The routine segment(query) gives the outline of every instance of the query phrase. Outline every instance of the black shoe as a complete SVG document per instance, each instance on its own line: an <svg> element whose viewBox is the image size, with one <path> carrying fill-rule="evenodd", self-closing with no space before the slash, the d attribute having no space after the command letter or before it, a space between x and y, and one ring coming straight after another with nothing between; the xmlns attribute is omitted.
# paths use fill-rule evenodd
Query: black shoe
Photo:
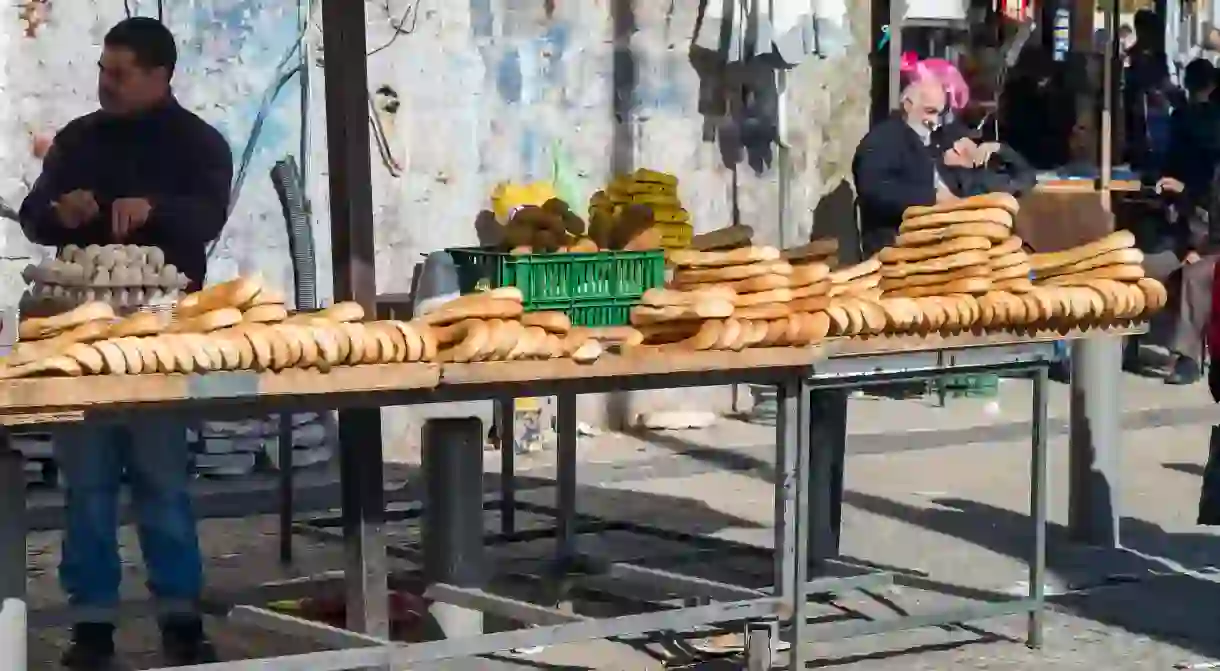
<svg viewBox="0 0 1220 671"><path fill-rule="evenodd" d="M1057 361L1051 364L1048 371L1048 379L1064 384L1070 383L1071 379L1071 366L1069 361Z"/></svg>
<svg viewBox="0 0 1220 671"><path fill-rule="evenodd" d="M1122 359L1122 370L1129 373L1141 375L1145 372L1145 368L1140 358L1140 351L1137 345L1124 347Z"/></svg>
<svg viewBox="0 0 1220 671"><path fill-rule="evenodd" d="M115 649L113 639L114 625L107 623L79 623L73 627L71 644L61 660L63 666L74 671L109 671L116 668Z"/></svg>
<svg viewBox="0 0 1220 671"><path fill-rule="evenodd" d="M1171 373L1165 378L1164 383L1172 385L1189 385L1199 381L1202 377L1200 365L1194 360L1188 357L1183 356L1179 356L1175 362Z"/></svg>
<svg viewBox="0 0 1220 671"><path fill-rule="evenodd" d="M201 619L197 617L183 617L164 620L161 624L162 646L165 662L171 666L185 666L220 662L214 647L208 640L204 632Z"/></svg>

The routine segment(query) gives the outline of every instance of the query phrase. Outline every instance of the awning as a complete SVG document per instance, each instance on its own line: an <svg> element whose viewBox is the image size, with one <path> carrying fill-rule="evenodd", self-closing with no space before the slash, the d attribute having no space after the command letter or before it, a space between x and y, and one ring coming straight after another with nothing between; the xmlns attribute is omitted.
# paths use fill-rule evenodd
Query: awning
<svg viewBox="0 0 1220 671"><path fill-rule="evenodd" d="M759 59L772 60L777 67L791 68L798 65L811 55L830 57L840 55L845 51L850 36L846 24L846 0L701 0L701 7L692 47L717 53L726 63Z"/></svg>

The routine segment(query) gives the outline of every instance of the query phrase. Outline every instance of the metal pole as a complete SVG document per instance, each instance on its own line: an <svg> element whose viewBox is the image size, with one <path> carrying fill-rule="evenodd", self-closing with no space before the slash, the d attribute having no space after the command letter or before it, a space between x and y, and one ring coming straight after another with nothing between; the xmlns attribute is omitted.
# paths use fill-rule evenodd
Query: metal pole
<svg viewBox="0 0 1220 671"><path fill-rule="evenodd" d="M483 588L486 576L483 540L482 478L484 435L482 421L472 417L435 419L426 422L423 429L422 462L426 494L423 523L424 573L429 584L441 583L461 588ZM436 601L428 609L447 638L480 635L483 631L483 616L481 612Z"/></svg>
<svg viewBox="0 0 1220 671"><path fill-rule="evenodd" d="M337 300L357 300L370 315L376 312L376 280L372 207L366 44L365 4L333 0L322 0L323 45L325 54L325 82L334 292ZM386 638L389 632L384 527L385 514L381 449L381 420L379 407L341 411L339 415L339 439L344 536L346 546L347 624L353 630Z"/></svg>
<svg viewBox="0 0 1220 671"><path fill-rule="evenodd" d="M1045 579L1048 505L1049 491L1047 460L1048 404L1047 392L1048 380L1048 367L1040 366L1033 376L1033 400L1030 505L1030 515L1034 523L1034 545L1029 566L1029 598L1034 601L1034 609L1029 613L1027 642L1030 648L1040 648L1042 644L1045 591Z"/></svg>
<svg viewBox="0 0 1220 671"><path fill-rule="evenodd" d="M7 671L23 671L27 670L26 581L27 552L26 539L26 488L23 455L12 448L7 430L0 430L0 522L0 669Z"/></svg>
<svg viewBox="0 0 1220 671"><path fill-rule="evenodd" d="M812 405L809 382L803 376L796 386L796 421L798 428L796 439L796 479L798 490L796 503L795 568L795 591L793 596L790 665L791 669L805 669L805 637L809 559L811 535L806 532L810 525L810 483L814 481L810 476L810 467L813 451L818 448L811 444L809 414Z"/></svg>
<svg viewBox="0 0 1220 671"><path fill-rule="evenodd" d="M290 566L293 562L293 529L294 509L293 446L294 448L293 418L292 414L279 414L278 419L278 439L277 444L279 516L279 553L281 566Z"/></svg>
<svg viewBox="0 0 1220 671"><path fill-rule="evenodd" d="M577 460L577 425L576 396L572 394L559 394L556 400L558 454L557 459L557 540L555 551L558 568L565 566L576 556L576 535L575 522L576 518Z"/></svg>
<svg viewBox="0 0 1220 671"><path fill-rule="evenodd" d="M908 6L905 0L890 0L890 11L888 31L888 69L889 81L888 86L889 110L896 110L899 106L901 91L901 59L903 46L902 31Z"/></svg>
<svg viewBox="0 0 1220 671"><path fill-rule="evenodd" d="M516 493L515 470L515 398L497 398L494 402L494 415L493 419L496 432L496 439L501 463L500 474L500 524L502 534L511 534L515 532Z"/></svg>
<svg viewBox="0 0 1220 671"><path fill-rule="evenodd" d="M1118 496L1120 441L1121 437L1120 416L1121 339L1114 337L1094 337L1078 340L1072 346L1069 457L1069 533L1073 540L1107 548L1120 547Z"/></svg>
<svg viewBox="0 0 1220 671"><path fill-rule="evenodd" d="M818 575L826 560L838 557L843 489L844 466L847 438L847 414L848 392L842 389L817 390L815 385L815 390L808 394L809 404L807 416L810 449L809 460L809 479L802 485L807 489L809 527L801 532L806 534L809 545L809 565L813 575Z"/></svg>

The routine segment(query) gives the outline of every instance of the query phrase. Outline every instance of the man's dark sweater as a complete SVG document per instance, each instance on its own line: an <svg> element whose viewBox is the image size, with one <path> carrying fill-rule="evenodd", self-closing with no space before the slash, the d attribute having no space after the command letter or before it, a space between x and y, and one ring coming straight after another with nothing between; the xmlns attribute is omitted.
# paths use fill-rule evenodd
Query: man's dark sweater
<svg viewBox="0 0 1220 671"><path fill-rule="evenodd" d="M29 241L50 246L122 243L158 247L164 251L167 263L173 264L197 286L205 280L207 243L218 237L227 219L233 156L222 134L172 99L166 106L136 118L117 118L98 111L75 120L59 131L43 164L42 173L21 206L19 221ZM149 221L124 240L113 239L110 205L118 198L146 198L152 205ZM101 210L97 218L76 229L64 228L52 206L60 197L78 189L92 192Z"/></svg>

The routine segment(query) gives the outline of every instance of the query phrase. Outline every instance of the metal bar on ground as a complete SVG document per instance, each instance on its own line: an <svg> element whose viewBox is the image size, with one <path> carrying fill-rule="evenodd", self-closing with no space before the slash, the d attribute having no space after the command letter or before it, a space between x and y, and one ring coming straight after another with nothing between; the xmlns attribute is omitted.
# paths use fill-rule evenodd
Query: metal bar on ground
<svg viewBox="0 0 1220 671"><path fill-rule="evenodd" d="M762 599L734 602L723 602L677 610L636 614L606 619L596 619L555 626L497 632L475 637L418 643L398 648L393 655L394 664L400 665L489 654L527 647L546 646L616 637L627 637L665 630L682 631L713 623L745 622L754 619L776 617L783 608L782 600L772 597Z"/></svg>
<svg viewBox="0 0 1220 671"><path fill-rule="evenodd" d="M227 617L230 622L240 625L246 625L292 637L301 637L332 648L343 649L347 648L392 645L392 641L355 632L253 606L244 605L234 607Z"/></svg>
<svg viewBox="0 0 1220 671"><path fill-rule="evenodd" d="M1071 381L1068 494L1069 498L1068 524L1070 537L1074 540L1096 546L1117 549L1120 545L1118 490L1120 474L1119 456L1121 436L1120 413L1121 337L1095 337L1075 341L1071 348Z"/></svg>
<svg viewBox="0 0 1220 671"><path fill-rule="evenodd" d="M1034 524L1034 545L1029 567L1029 598L1034 602L1034 609L1030 611L1028 625L1028 645L1032 648L1040 648L1042 644L1045 594L1045 578L1049 487L1048 476L1048 445L1049 417L1047 388L1048 384L1048 369L1042 366L1033 374L1033 397L1030 504L1030 516Z"/></svg>
<svg viewBox="0 0 1220 671"><path fill-rule="evenodd" d="M363 3L321 0L325 78L332 258L335 300L354 300L362 304L368 314L376 314L375 246L373 224L366 46L366 11ZM389 635L384 528L384 484L382 475L380 408L341 410L339 417L339 448L344 522L348 628L381 637Z"/></svg>
<svg viewBox="0 0 1220 671"><path fill-rule="evenodd" d="M9 431L0 428L0 669L19 671L27 670L27 622L26 583L27 579L26 510L26 480L23 455L12 448Z"/></svg>
<svg viewBox="0 0 1220 671"><path fill-rule="evenodd" d="M486 581L486 563L483 544L483 509L481 491L482 483L484 430L481 420L471 417L429 419L423 427L422 464L425 488L424 523L423 527L424 575L429 584L440 583L465 588L482 588ZM478 636L483 630L483 614L477 610L438 601L428 608L443 633L451 639Z"/></svg>
<svg viewBox="0 0 1220 671"><path fill-rule="evenodd" d="M457 607L490 615L495 615L519 623L548 626L589 620L589 618L490 593L480 589L458 587L441 583L429 584L424 594L425 598Z"/></svg>
<svg viewBox="0 0 1220 671"><path fill-rule="evenodd" d="M971 605L956 609L930 613L917 613L876 620L846 620L819 624L813 641L806 643L807 654L814 654L813 646L823 642L925 628L960 624L974 621L990 619L1029 612L1034 606L1028 599Z"/></svg>
<svg viewBox="0 0 1220 671"><path fill-rule="evenodd" d="M677 574L667 571L625 563L612 563L606 572L607 578L640 584L655 588L674 596L701 597L721 601L742 600L769 596L768 592L741 587L721 582Z"/></svg>

